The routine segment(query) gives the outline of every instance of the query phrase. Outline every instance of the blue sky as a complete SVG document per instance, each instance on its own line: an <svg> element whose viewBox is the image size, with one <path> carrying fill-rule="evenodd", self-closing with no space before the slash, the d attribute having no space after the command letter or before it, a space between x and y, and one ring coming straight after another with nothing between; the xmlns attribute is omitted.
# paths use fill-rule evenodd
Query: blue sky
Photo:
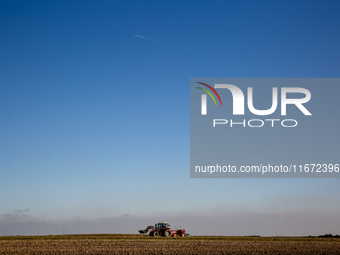
<svg viewBox="0 0 340 255"><path fill-rule="evenodd" d="M336 1L36 1L1 1L0 6L0 220L0 228L8 234L40 234L61 233L59 229L70 228L69 233L133 233L149 224L164 220L186 228L193 234L208 234L315 235L338 231L340 222L336 215L340 212L339 179L202 179L190 179L189 163L189 91L190 77L238 77L242 78L271 77L339 77L340 58L339 13L340 3ZM260 225L252 224L250 219L255 216ZM338 128L337 116L328 116L334 118L334 128Z"/></svg>

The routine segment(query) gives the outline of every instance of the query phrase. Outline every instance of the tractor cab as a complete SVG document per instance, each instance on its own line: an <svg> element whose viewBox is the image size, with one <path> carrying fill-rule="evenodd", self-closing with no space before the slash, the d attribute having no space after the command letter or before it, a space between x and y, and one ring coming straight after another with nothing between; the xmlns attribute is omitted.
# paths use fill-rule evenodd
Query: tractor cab
<svg viewBox="0 0 340 255"><path fill-rule="evenodd" d="M155 228L161 230L167 228L171 227L170 226L167 222L161 222L163 223L159 223L155 224Z"/></svg>

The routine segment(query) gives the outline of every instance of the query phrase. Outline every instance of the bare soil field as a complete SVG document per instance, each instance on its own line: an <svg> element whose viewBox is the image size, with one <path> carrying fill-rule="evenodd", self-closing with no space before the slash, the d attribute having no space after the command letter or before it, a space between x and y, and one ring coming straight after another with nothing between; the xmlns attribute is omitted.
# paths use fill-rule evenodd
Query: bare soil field
<svg viewBox="0 0 340 255"><path fill-rule="evenodd" d="M204 236L200 237L172 238L131 235L69 235L65 236L30 236L8 237L0 237L0 254L96 254L340 254L340 239L335 239L308 237L217 237L212 237Z"/></svg>

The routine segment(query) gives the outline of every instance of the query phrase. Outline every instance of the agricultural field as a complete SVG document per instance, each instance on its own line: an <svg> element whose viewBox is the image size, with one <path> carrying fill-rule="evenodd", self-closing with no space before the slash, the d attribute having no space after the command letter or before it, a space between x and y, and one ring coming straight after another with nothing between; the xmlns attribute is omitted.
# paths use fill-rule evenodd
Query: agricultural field
<svg viewBox="0 0 340 255"><path fill-rule="evenodd" d="M0 237L0 254L88 254L191 254L340 254L340 238L295 237L235 237L207 236L173 237L169 238L161 237L152 237L141 235L61 235L59 236L28 236Z"/></svg>

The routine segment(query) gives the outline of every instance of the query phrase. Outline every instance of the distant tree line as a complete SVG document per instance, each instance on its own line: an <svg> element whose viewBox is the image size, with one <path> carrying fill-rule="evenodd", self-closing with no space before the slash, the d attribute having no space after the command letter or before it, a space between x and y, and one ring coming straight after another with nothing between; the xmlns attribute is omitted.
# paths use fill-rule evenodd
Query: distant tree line
<svg viewBox="0 0 340 255"><path fill-rule="evenodd" d="M319 238L340 238L340 235L324 234L326 235L319 235Z"/></svg>

